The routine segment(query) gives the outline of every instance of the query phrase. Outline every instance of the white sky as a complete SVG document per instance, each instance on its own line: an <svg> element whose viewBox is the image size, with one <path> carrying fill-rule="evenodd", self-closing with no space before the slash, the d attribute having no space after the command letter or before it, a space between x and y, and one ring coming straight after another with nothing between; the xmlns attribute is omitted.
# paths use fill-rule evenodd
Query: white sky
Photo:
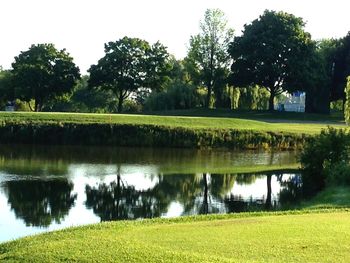
<svg viewBox="0 0 350 263"><path fill-rule="evenodd" d="M142 38L152 43L158 40L167 47L169 52L180 58L186 55L188 41L191 35L197 34L199 29L199 22L202 18L207 8L219 8L225 12L228 18L230 26L235 29L236 34L240 34L244 24L256 19L266 9L278 11L282 10L303 18L307 23L306 30L311 33L314 39L337 37L345 36L350 29L350 0L344 0L224 0L66 0L0 0L0 23L1 27L0 50L0 64L5 68L10 68L15 56L29 48L31 44L44 43L54 43L58 49L65 48L74 58L83 73L104 54L104 43L116 40L125 36Z"/></svg>

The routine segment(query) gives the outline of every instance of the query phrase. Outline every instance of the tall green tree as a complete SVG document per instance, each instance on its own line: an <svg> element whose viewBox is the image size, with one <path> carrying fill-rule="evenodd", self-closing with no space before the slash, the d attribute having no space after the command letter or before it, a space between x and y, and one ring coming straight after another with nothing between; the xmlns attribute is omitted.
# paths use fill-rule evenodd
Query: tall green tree
<svg viewBox="0 0 350 263"><path fill-rule="evenodd" d="M330 62L332 65L331 71L332 73L332 81L331 96L331 100L333 101L341 99L345 100L345 96L344 89L346 85L347 78L350 74L350 32L343 38L339 39L336 43L336 50L334 55L330 58Z"/></svg>
<svg viewBox="0 0 350 263"><path fill-rule="evenodd" d="M165 86L170 80L170 74L172 70L172 65L171 60L172 58L168 52L166 47L159 42L154 43L150 49L146 50L146 58L145 62L146 76L144 86L149 89L156 91L160 91L164 90Z"/></svg>
<svg viewBox="0 0 350 263"><path fill-rule="evenodd" d="M218 9L209 9L205 11L204 20L200 22L200 33L190 38L190 43L187 58L186 56L187 63L191 65L192 77L196 79L198 84L199 84L207 88L206 107L210 108L210 100L212 95L213 89L220 93L226 85L225 80L227 76L226 72L230 65L231 61L228 51L229 44L233 39L233 29L230 29L227 24L227 20L224 13Z"/></svg>
<svg viewBox="0 0 350 263"><path fill-rule="evenodd" d="M2 109L6 103L7 101L15 99L14 98L14 90L13 86L12 75L10 70L3 70L0 66L0 109Z"/></svg>
<svg viewBox="0 0 350 263"><path fill-rule="evenodd" d="M97 64L90 67L89 71L90 75L89 84L90 88L96 88L104 90L111 90L118 98L117 112L121 112L123 107L123 102L133 93L141 92L145 89L149 89L162 90L165 81L168 68L167 64L169 55L165 47L158 42L152 46L146 41L136 38L131 38L125 37L119 40L105 44L105 56L99 60Z"/></svg>
<svg viewBox="0 0 350 263"><path fill-rule="evenodd" d="M44 110L50 111L69 112L82 112L105 113L115 112L115 107L117 100L114 94L109 90L102 90L92 89L88 87L89 75L83 75L76 85L72 93L65 96L61 96L49 101L45 106Z"/></svg>
<svg viewBox="0 0 350 263"><path fill-rule="evenodd" d="M31 100L35 100L34 111L41 111L47 101L55 97L68 93L73 89L76 82L80 77L79 68L74 64L73 59L65 50L57 50L53 44L39 44L35 45L32 45L28 50L23 52L15 58L15 62L12 64L13 70L12 69L14 83L17 97L29 103Z"/></svg>
<svg viewBox="0 0 350 263"><path fill-rule="evenodd" d="M266 10L260 17L249 24L245 25L242 36L235 37L233 42L230 47L229 51L233 60L232 69L232 84L239 86L245 86L258 85L267 89L270 93L269 106L269 110L274 110L274 98L279 94L285 91L298 89L301 81L299 79L304 68L303 62L311 53L314 47L310 34L304 31L305 24L302 19L291 14Z"/></svg>
<svg viewBox="0 0 350 263"><path fill-rule="evenodd" d="M332 57L334 57L335 43L333 40L323 40L315 43L315 47L309 56L305 56L302 66L299 71L299 76L294 79L299 80L299 82L295 86L300 88L306 92L305 108L305 112L312 113L329 113L330 109L330 96L333 71L333 66Z"/></svg>

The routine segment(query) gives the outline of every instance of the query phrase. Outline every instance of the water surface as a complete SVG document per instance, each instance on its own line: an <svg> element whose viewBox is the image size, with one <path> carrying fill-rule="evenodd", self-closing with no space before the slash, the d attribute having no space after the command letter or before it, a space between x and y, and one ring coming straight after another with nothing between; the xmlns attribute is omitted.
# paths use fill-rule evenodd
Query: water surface
<svg viewBox="0 0 350 263"><path fill-rule="evenodd" d="M0 242L32 234L74 226L112 220L135 219L215 213L227 213L247 211L281 209L285 206L297 201L296 193L300 184L300 176L297 171L278 169L295 166L296 158L295 152L261 152L251 151L235 152L224 150L214 150L210 151L170 149L73 147L53 147L15 146L0 146ZM260 173L269 167L273 167L274 171ZM252 168L258 168L252 173Z"/></svg>

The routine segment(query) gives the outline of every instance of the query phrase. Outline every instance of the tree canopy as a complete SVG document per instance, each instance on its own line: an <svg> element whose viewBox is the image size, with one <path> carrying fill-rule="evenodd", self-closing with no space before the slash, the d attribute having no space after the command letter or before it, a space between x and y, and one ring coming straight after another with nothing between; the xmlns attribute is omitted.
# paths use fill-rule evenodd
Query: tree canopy
<svg viewBox="0 0 350 263"><path fill-rule="evenodd" d="M274 109L274 99L276 95L280 94L284 91L299 89L304 89L298 86L300 83L299 79L301 75L300 72L305 70L303 62L312 52L314 45L309 34L304 31L305 24L302 19L291 14L266 10L261 16L250 24L245 25L242 36L235 37L229 49L233 62L231 67L232 73L231 81L233 85L242 86L258 85L265 88L270 92L269 107L270 111Z"/></svg>
<svg viewBox="0 0 350 263"><path fill-rule="evenodd" d="M73 89L76 82L80 77L79 68L74 64L73 59L65 50L57 50L53 44L39 44L37 45L33 45L26 51L20 53L15 59L15 61L12 65L13 69L12 71L16 94L21 99L29 103L31 100L35 100L34 111L41 111L48 100L69 92Z"/></svg>
<svg viewBox="0 0 350 263"><path fill-rule="evenodd" d="M344 89L346 85L347 78L350 74L350 32L343 38L339 39L336 43L336 49L331 58L332 70L332 83L331 96L331 100L336 100L341 99L345 100L345 96Z"/></svg>
<svg viewBox="0 0 350 263"><path fill-rule="evenodd" d="M213 89L220 91L224 88L229 66L232 63L228 51L229 44L233 39L233 29L228 28L227 24L227 20L224 13L218 9L209 9L205 11L204 19L200 24L200 33L190 38L190 45L187 57L186 59L188 64L192 65L192 70L190 70L192 77L196 79L198 84L202 85L207 88L206 107L210 107L210 100Z"/></svg>
<svg viewBox="0 0 350 263"><path fill-rule="evenodd" d="M4 106L1 104L5 104L7 100L13 100L14 98L14 91L12 81L12 75L10 70L2 70L0 67L0 106Z"/></svg>
<svg viewBox="0 0 350 263"><path fill-rule="evenodd" d="M98 88L106 90L111 90L118 97L118 104L117 111L121 113L124 101L132 92L136 92L140 89L150 89L161 90L166 79L166 73L168 69L168 54L165 47L158 42L152 46L146 41L136 38L125 37L119 40L105 44L105 56L98 61L97 65L92 65L89 71L90 75L89 86L93 88Z"/></svg>

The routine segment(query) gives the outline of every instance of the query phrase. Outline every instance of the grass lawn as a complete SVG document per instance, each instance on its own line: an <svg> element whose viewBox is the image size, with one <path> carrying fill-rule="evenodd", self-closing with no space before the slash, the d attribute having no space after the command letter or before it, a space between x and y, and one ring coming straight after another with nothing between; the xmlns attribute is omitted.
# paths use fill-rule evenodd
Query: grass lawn
<svg viewBox="0 0 350 263"><path fill-rule="evenodd" d="M0 244L0 261L17 262L140 262L350 262L350 213L346 210L315 210L313 211L277 213L265 213L187 217L169 220L163 219L106 223L76 228L25 238L12 242Z"/></svg>
<svg viewBox="0 0 350 263"><path fill-rule="evenodd" d="M43 122L47 123L56 122L81 123L112 123L138 125L152 125L174 127L180 127L194 129L228 129L251 130L255 131L295 133L314 134L330 125L334 127L345 127L343 123L337 118L338 122L334 122L331 117L325 117L321 120L319 115L306 123L302 122L298 123L296 119L284 119L281 121L275 118L273 122L261 119L259 120L246 119L248 115L224 117L197 117L175 116L147 115L107 114L92 114L70 113L35 113L13 112L14 113L0 112L0 121L13 122ZM300 114L300 117L305 116Z"/></svg>
<svg viewBox="0 0 350 263"><path fill-rule="evenodd" d="M209 117L225 117L245 119L256 120L267 120L275 122L291 121L302 122L319 122L340 123L344 123L344 113L339 111L333 112L329 115L325 114L302 113L296 112L277 112L250 110L240 110L218 109L213 109L195 108L197 109L184 110L180 110L164 111L154 112L158 115L175 116L186 116Z"/></svg>

